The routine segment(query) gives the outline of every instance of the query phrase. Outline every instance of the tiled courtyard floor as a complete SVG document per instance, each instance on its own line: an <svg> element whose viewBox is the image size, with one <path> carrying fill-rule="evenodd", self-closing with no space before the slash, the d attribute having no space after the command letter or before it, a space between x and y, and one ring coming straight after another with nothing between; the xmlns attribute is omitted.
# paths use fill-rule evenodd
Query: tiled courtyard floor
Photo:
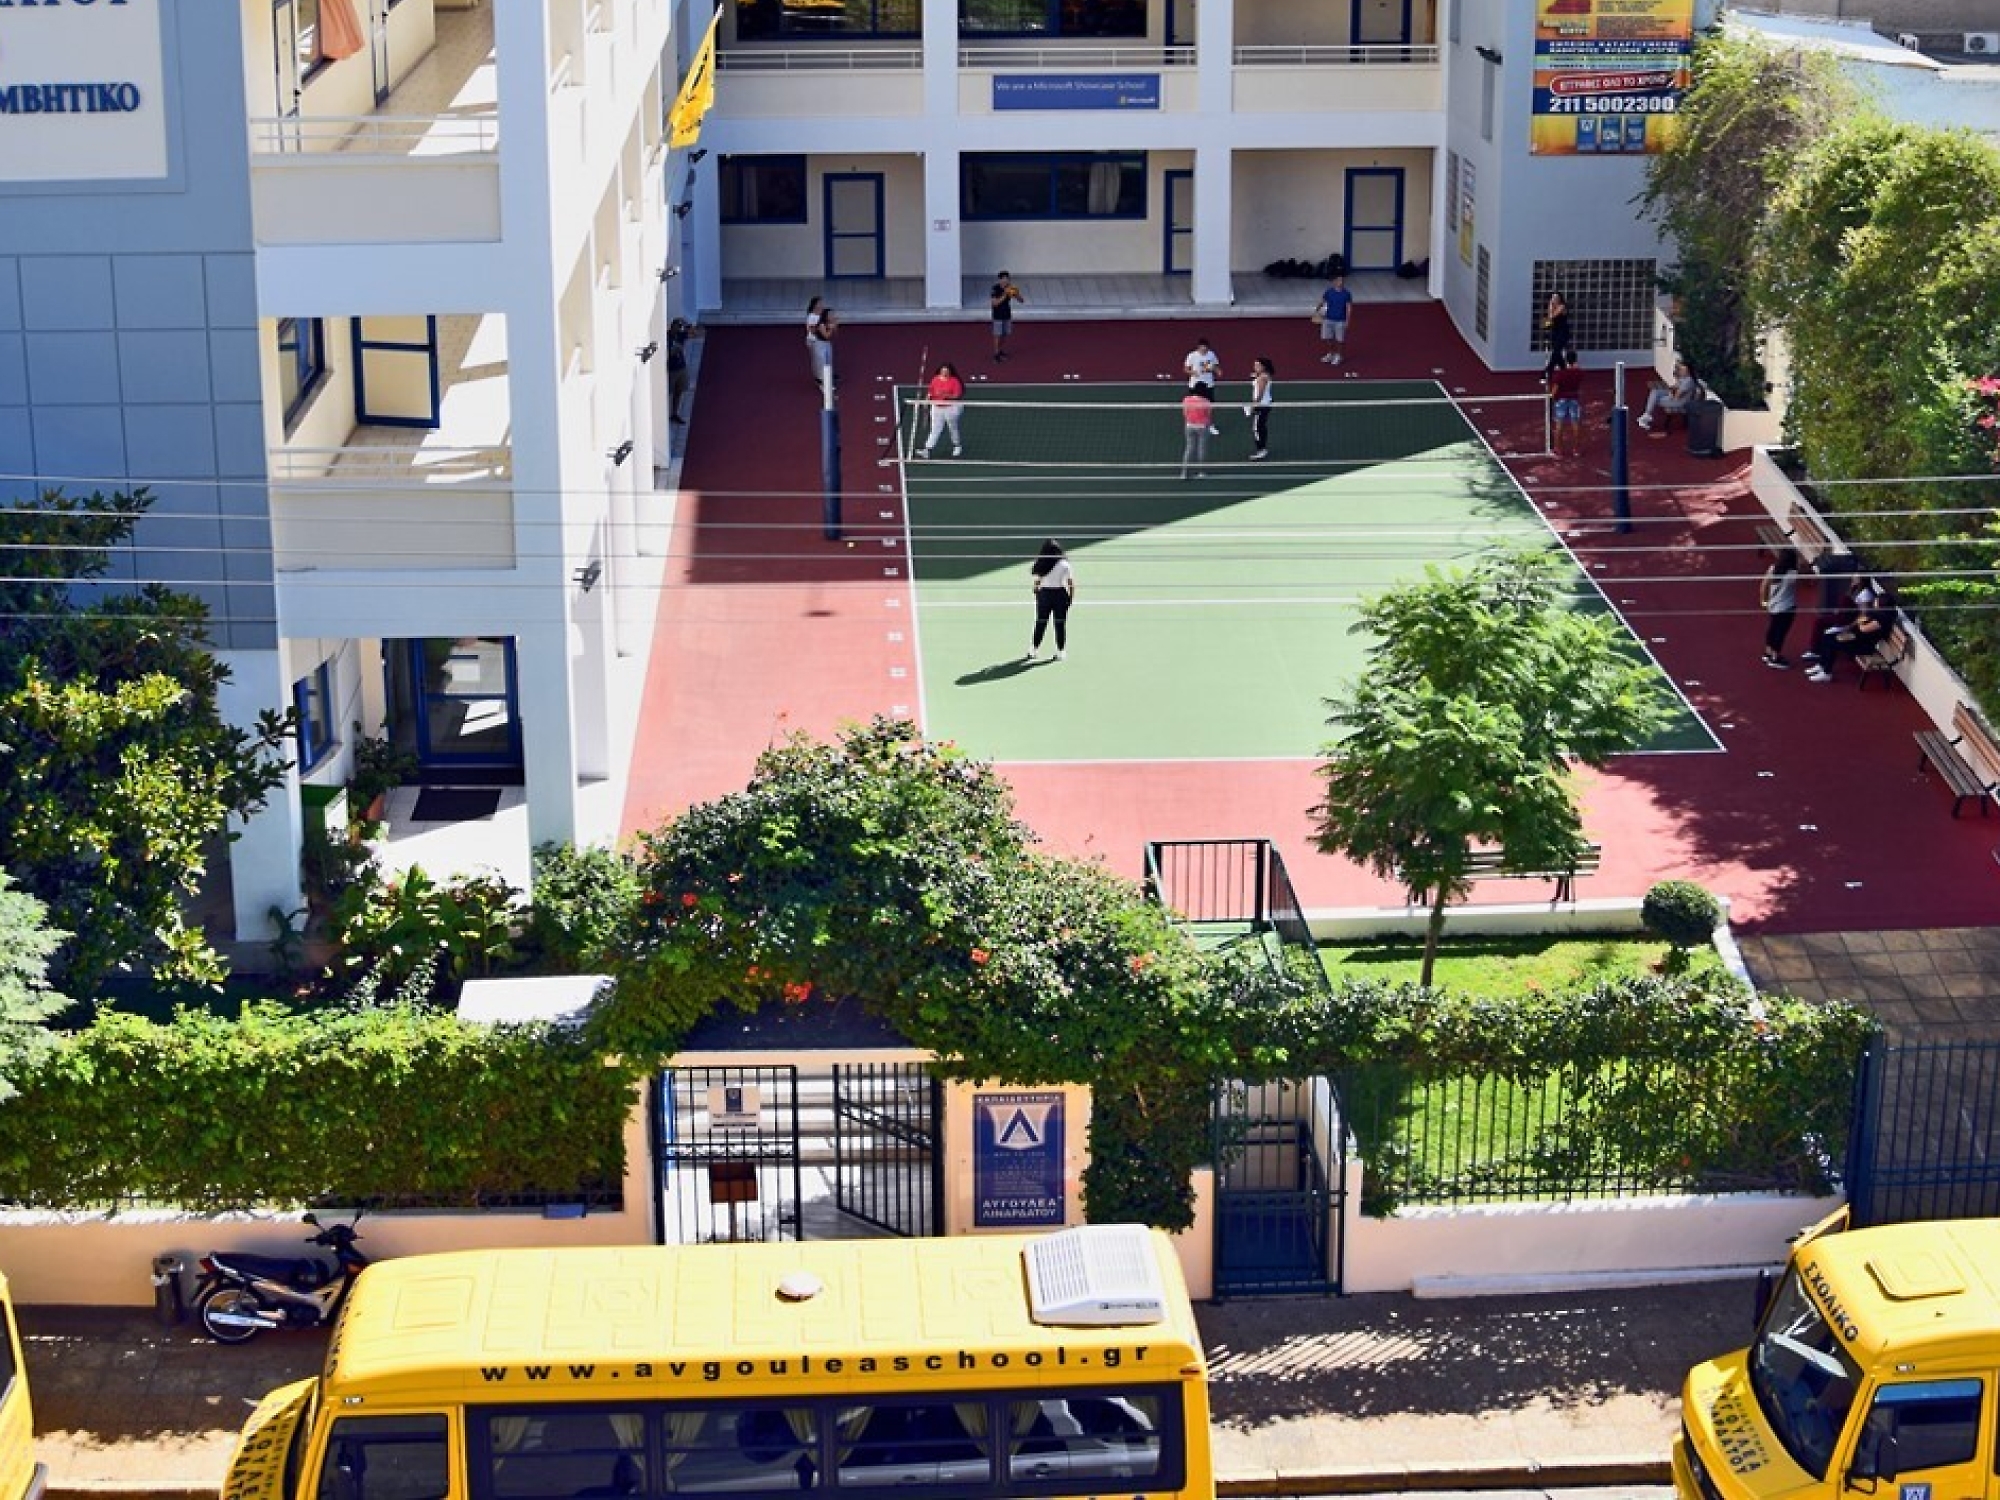
<svg viewBox="0 0 2000 1500"><path fill-rule="evenodd" d="M1909 1044L2000 1039L2000 928L1947 928L1748 936L1738 941L1757 987L1810 1000L1843 999L1867 1004L1880 1017L1892 1040Z"/></svg>

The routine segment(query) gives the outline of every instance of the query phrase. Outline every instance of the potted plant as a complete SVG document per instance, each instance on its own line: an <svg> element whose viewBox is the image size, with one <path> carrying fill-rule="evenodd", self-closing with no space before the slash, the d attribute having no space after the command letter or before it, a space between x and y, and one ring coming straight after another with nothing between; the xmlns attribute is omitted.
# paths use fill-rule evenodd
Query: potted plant
<svg viewBox="0 0 2000 1500"><path fill-rule="evenodd" d="M361 735L357 724L353 769L349 783L350 793L349 806L356 811L356 825L364 837L383 821L387 793L410 780L420 770L420 761L413 751L399 746L387 738Z"/></svg>

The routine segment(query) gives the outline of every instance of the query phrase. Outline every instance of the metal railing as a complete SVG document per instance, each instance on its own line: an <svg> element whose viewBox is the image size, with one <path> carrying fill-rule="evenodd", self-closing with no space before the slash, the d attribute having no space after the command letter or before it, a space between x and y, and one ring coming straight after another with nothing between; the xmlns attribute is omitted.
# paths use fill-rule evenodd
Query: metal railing
<svg viewBox="0 0 2000 1500"><path fill-rule="evenodd" d="M1037 43L994 43L960 45L959 65L964 68L986 69L1161 68L1194 67L1197 53L1192 45L1049 45Z"/></svg>
<svg viewBox="0 0 2000 1500"><path fill-rule="evenodd" d="M252 155L330 155L364 153L437 156L492 154L499 146L499 117L494 111L476 113L423 116L368 115L364 116L254 117L249 122Z"/></svg>
<svg viewBox="0 0 2000 1500"><path fill-rule="evenodd" d="M1438 66L1441 50L1434 44L1315 45L1245 45L1232 48L1232 61L1238 67L1293 67L1338 68L1381 66Z"/></svg>
<svg viewBox="0 0 2000 1500"><path fill-rule="evenodd" d="M1144 881L1147 894L1185 923L1218 926L1240 925L1250 934L1268 934L1276 940L1276 950L1265 949L1273 966L1325 995L1332 989L1297 894L1280 853L1267 839L1223 839L1219 840L1151 841L1146 845Z"/></svg>
<svg viewBox="0 0 2000 1500"><path fill-rule="evenodd" d="M718 52L718 71L754 72L824 72L917 71L923 66L923 48L917 47L866 48L785 48L734 49Z"/></svg>
<svg viewBox="0 0 2000 1500"><path fill-rule="evenodd" d="M270 477L273 483L324 482L374 485L389 482L427 484L458 484L473 481L511 479L511 450L505 447L444 447L411 445L407 446L282 447L269 450L267 457Z"/></svg>

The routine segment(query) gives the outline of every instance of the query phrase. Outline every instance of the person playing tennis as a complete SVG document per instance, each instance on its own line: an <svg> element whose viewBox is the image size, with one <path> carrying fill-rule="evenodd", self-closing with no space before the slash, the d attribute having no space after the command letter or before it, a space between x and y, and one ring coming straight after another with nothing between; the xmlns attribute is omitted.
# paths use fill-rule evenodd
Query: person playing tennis
<svg viewBox="0 0 2000 1500"><path fill-rule="evenodd" d="M1031 584L1036 606L1036 619L1030 648L1024 660L1036 661L1048 625L1053 619L1055 642L1054 659L1059 662L1066 658L1066 620L1075 592L1075 572L1058 542L1051 539L1045 541L1031 567Z"/></svg>
<svg viewBox="0 0 2000 1500"><path fill-rule="evenodd" d="M941 440L948 431L952 444L952 457L963 456L962 420L964 411L964 384L953 364L947 361L941 363L928 385L931 419L930 431L922 455L932 457Z"/></svg>

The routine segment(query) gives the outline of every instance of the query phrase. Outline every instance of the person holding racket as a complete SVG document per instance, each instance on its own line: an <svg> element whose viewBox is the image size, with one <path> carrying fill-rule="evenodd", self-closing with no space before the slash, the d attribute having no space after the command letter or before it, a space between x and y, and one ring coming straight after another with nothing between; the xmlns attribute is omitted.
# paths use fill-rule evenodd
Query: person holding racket
<svg viewBox="0 0 2000 1500"><path fill-rule="evenodd" d="M927 458L932 456L948 430L952 443L952 457L963 456L962 421L964 409L964 385L954 365L944 360L928 383L928 397L930 405L930 433L921 455Z"/></svg>

